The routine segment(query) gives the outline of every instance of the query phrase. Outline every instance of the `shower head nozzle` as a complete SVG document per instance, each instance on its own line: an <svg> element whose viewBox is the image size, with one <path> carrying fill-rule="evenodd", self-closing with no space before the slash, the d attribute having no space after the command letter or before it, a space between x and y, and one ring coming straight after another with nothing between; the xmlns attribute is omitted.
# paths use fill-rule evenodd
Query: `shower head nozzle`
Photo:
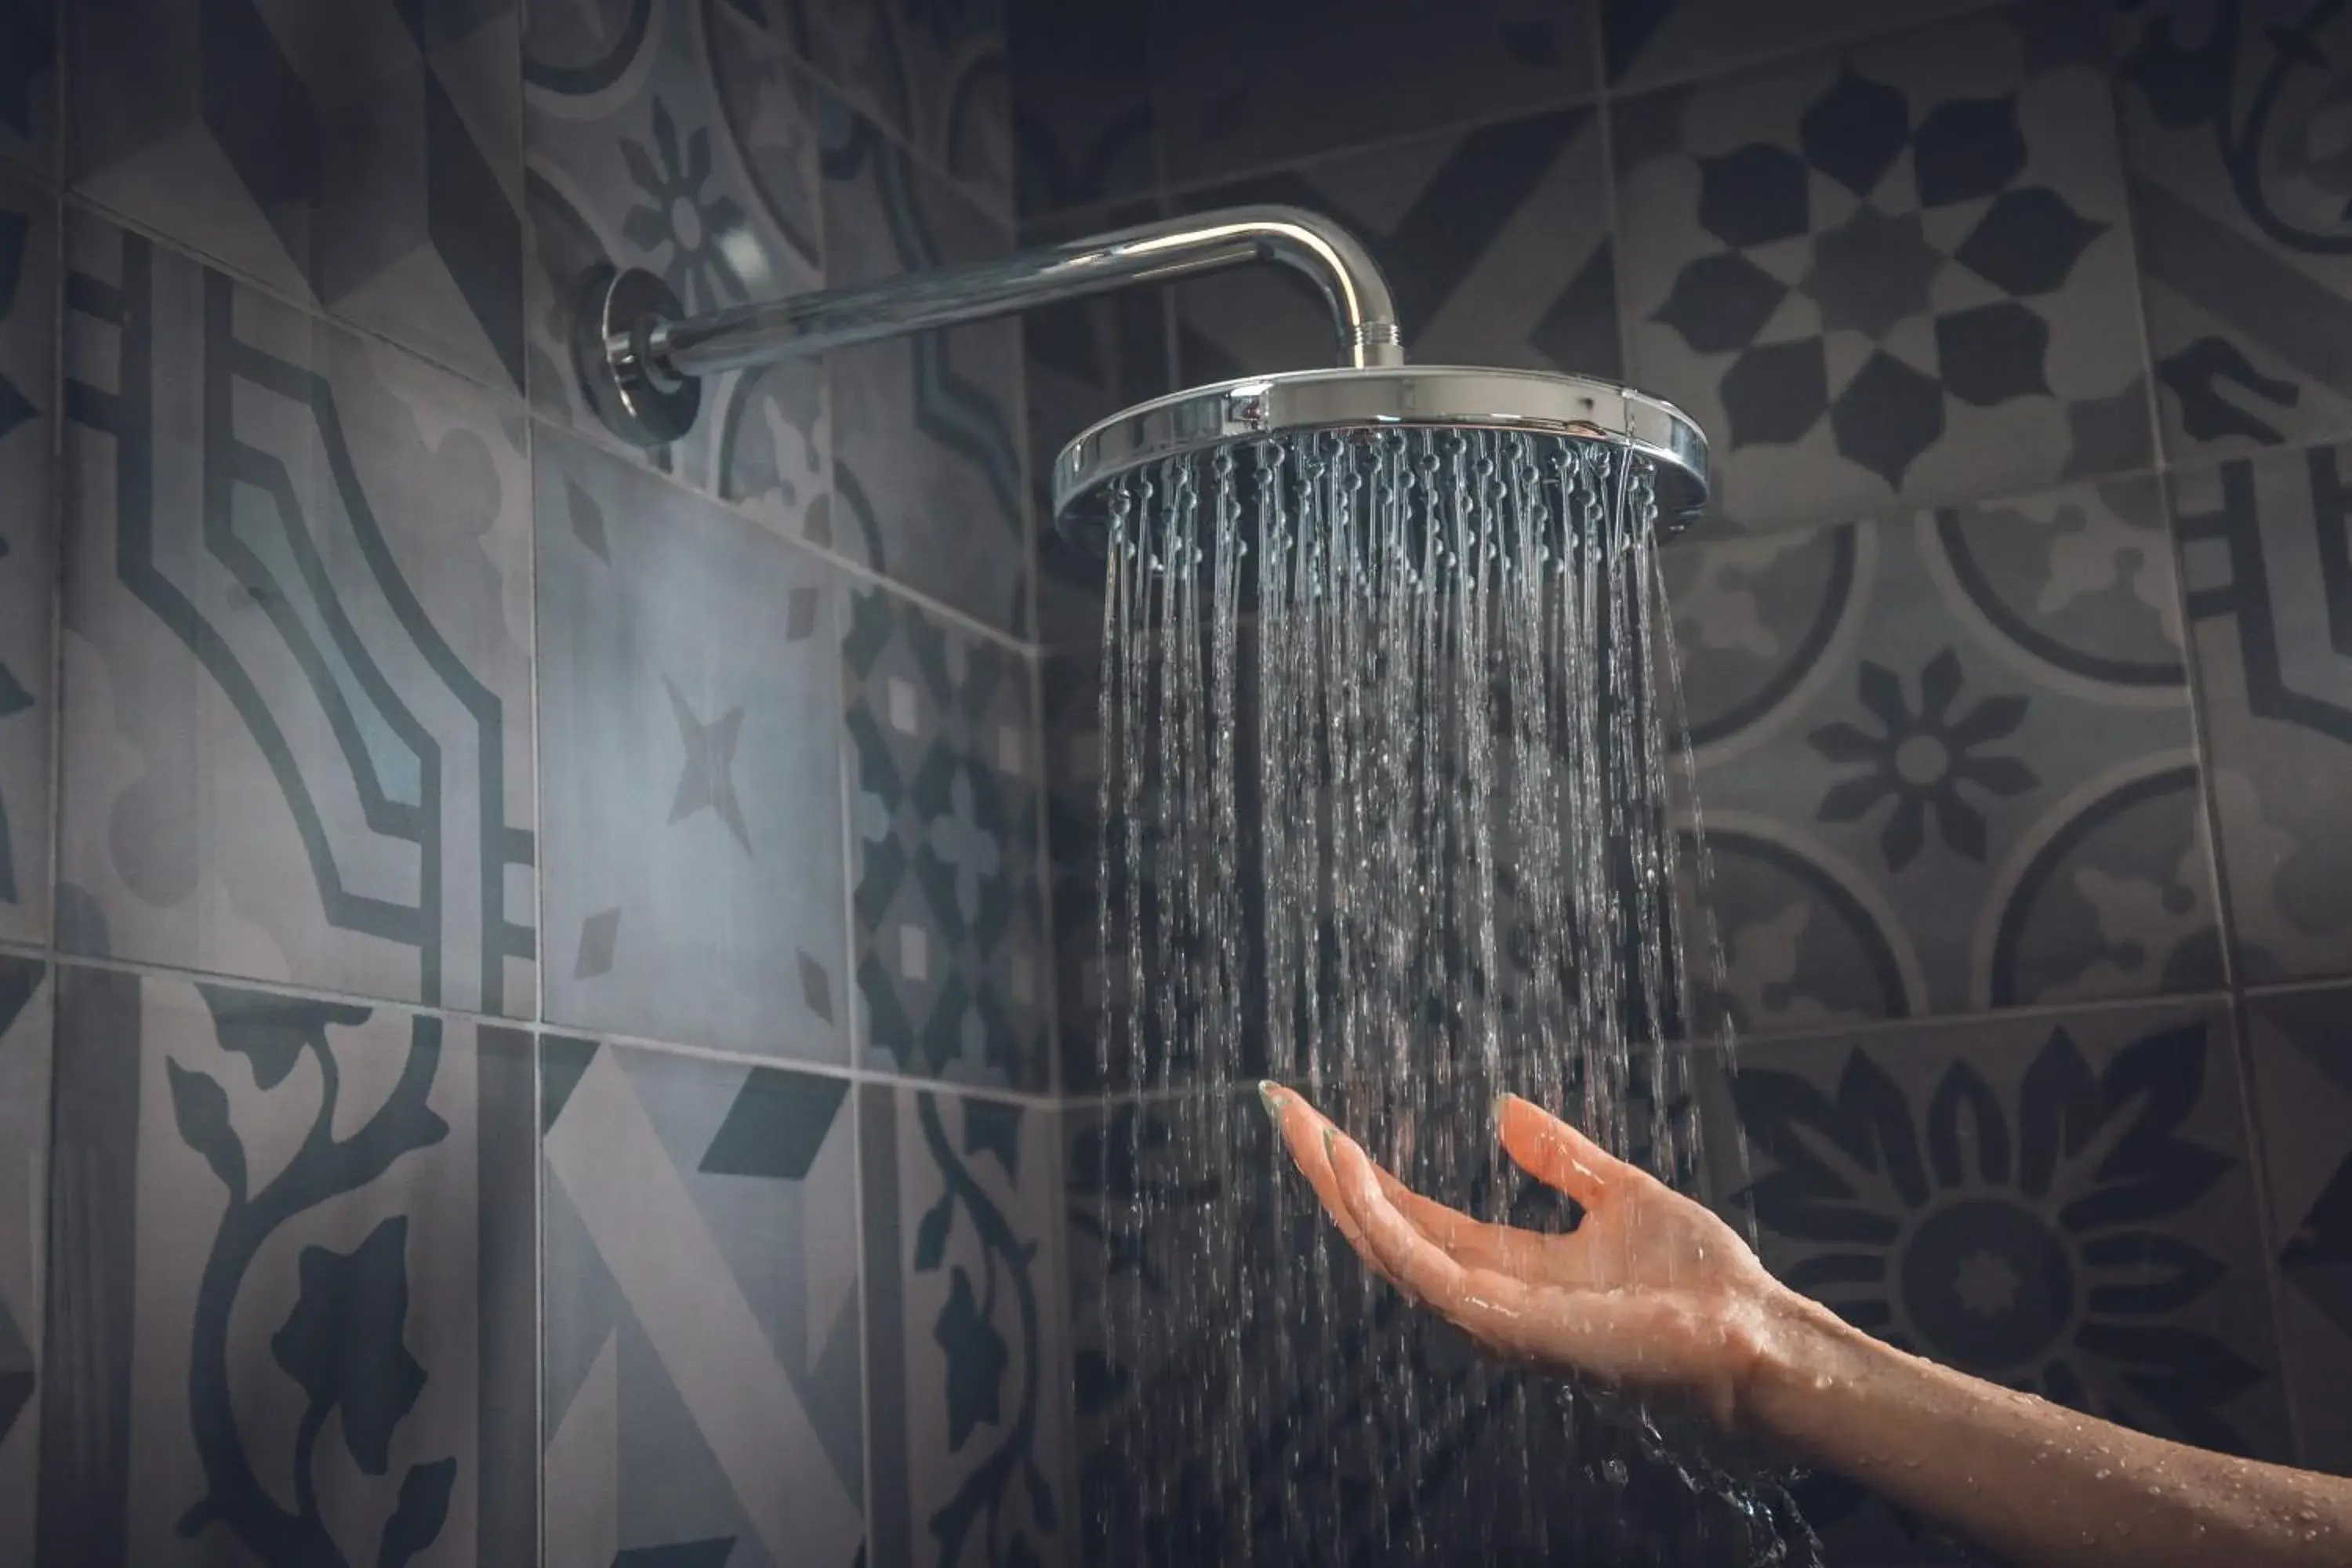
<svg viewBox="0 0 2352 1568"><path fill-rule="evenodd" d="M1570 374L1473 367L1417 365L1313 370L1244 378L1175 393L1125 410L1085 430L1063 448L1055 466L1053 491L1056 521L1065 537L1099 555L1108 534L1108 498L1121 478L1167 459L1192 457L1285 437L1326 432L1360 439L1397 431L1501 432L1542 435L1617 449L1650 463L1660 532L1672 532L1705 507L1710 489L1706 437L1694 420L1669 403L1617 384Z"/></svg>

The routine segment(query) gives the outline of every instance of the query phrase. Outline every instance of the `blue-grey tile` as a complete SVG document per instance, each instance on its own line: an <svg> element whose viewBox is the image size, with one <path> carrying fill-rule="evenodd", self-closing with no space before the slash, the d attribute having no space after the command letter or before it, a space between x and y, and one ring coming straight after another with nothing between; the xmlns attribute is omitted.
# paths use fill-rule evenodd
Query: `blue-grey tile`
<svg viewBox="0 0 2352 1568"><path fill-rule="evenodd" d="M1184 205L1196 209L1268 201L1303 205L1335 217L1366 242L1394 290L1408 349L1416 362L1570 371L1613 379L1620 372L1615 277L1606 213L1608 177L1598 116L1589 110L1568 110L1444 132L1262 174L1186 195ZM1196 384L1248 374L1328 365L1337 353L1328 308L1301 275L1262 266L1178 285L1179 359L1185 382Z"/></svg>
<svg viewBox="0 0 2352 1568"><path fill-rule="evenodd" d="M1631 89L1717 76L1759 61L1873 34L1890 32L1986 5L1986 0L1779 0L1766 6L1738 0L1601 0L1608 74L1612 82Z"/></svg>
<svg viewBox="0 0 2352 1568"><path fill-rule="evenodd" d="M2226 1005L2202 1003L1853 1032L1815 1041L1756 1043L1743 1052L1735 1093L1754 1166L1746 1203L1759 1218L1764 1259L1778 1274L1871 1334L1965 1372L2199 1447L2284 1460L2288 1439L2236 1047ZM1925 1525L1836 1478L1818 1477L1798 1491L1839 1562L1952 1562Z"/></svg>
<svg viewBox="0 0 2352 1568"><path fill-rule="evenodd" d="M1060 1081L1066 1092L1097 1091L1125 1082L1129 1064L1104 1059L1101 1012L1106 1000L1100 885L1101 778L1100 655L1090 648L1048 653L1040 665L1040 739L1046 791L1046 836Z"/></svg>
<svg viewBox="0 0 2352 1568"><path fill-rule="evenodd" d="M815 89L793 58L787 30L761 24L760 8L712 0L540 0L531 8L524 54L531 400L536 409L609 443L578 387L568 344L584 279L600 265L644 268L662 277L694 314L799 293L823 282ZM781 531L831 543L827 510L830 455L822 365L803 360L704 378L700 416L687 436L648 458L700 489L754 510Z"/></svg>
<svg viewBox="0 0 2352 1568"><path fill-rule="evenodd" d="M44 1408L37 1562L44 1568L262 1562L535 1562L538 1549L531 1061L529 1037L486 1024L65 966L59 968L47 1384L77 1392Z"/></svg>
<svg viewBox="0 0 2352 1568"><path fill-rule="evenodd" d="M2304 1464L2341 1475L2352 1475L2352 988L2254 996L2246 1003L2256 1110L2277 1268L2285 1374L2298 1409Z"/></svg>
<svg viewBox="0 0 2352 1568"><path fill-rule="evenodd" d="M2352 20L2336 8L2273 0L2221 8L2159 0L2118 9L2117 96L2165 447L2171 460L2352 433L2352 231L2326 138L2341 88L2340 65L2313 68L2315 61L2341 61L2352 47Z"/></svg>
<svg viewBox="0 0 2352 1568"><path fill-rule="evenodd" d="M1170 179L1182 184L1453 123L1487 119L1587 100L1597 88L1594 39L1588 0L1480 0L1438 8L1409 0L1320 0L1268 6L1239 0L1202 0L1190 5L1150 7L1150 68Z"/></svg>
<svg viewBox="0 0 2352 1568"><path fill-rule="evenodd" d="M835 579L821 558L740 515L614 455L541 426L536 432L546 929L553 933L547 987L548 1017L572 1026L835 1064L847 1062L850 1021L843 859Z"/></svg>
<svg viewBox="0 0 2352 1568"><path fill-rule="evenodd" d="M2343 805L2352 795L2352 653L2344 628L2352 626L2352 494L2340 472L2352 448L2320 447L2231 460L2213 470L2176 474L2171 492L2202 708L2209 777L2217 806L2221 859L2239 978L2253 983L2352 974L2352 830Z"/></svg>
<svg viewBox="0 0 2352 1568"><path fill-rule="evenodd" d="M47 1260L47 1205L52 1045L52 997L45 965L29 958L0 957L0 1146L11 1153L0 1165L0 1542L29 1542L33 1531L41 1425L44 1289Z"/></svg>
<svg viewBox="0 0 2352 1568"><path fill-rule="evenodd" d="M77 192L229 266L490 382L519 390L523 383L522 156L519 53L520 0L358 0L340 5L281 5L257 0L79 0L64 7L71 60L69 176Z"/></svg>
<svg viewBox="0 0 2352 1568"><path fill-rule="evenodd" d="M1047 1109L913 1088L867 1084L859 1089L867 1316L867 1405L875 1568L943 1568L980 1560L1060 1565L1076 1563L1078 1522L1069 1467L1066 1302L1058 1232L1062 1201L1058 1113Z"/></svg>
<svg viewBox="0 0 2352 1568"><path fill-rule="evenodd" d="M809 0L807 26L819 68L936 167L947 171L978 204L998 217L1009 216L1014 199L1012 88L1007 56L1005 0L965 0L944 5L919 0Z"/></svg>
<svg viewBox="0 0 2352 1568"><path fill-rule="evenodd" d="M16 175L0 174L0 936L33 942L47 941L50 927L53 647L57 516L58 198Z"/></svg>
<svg viewBox="0 0 2352 1568"><path fill-rule="evenodd" d="M1137 197L1158 184L1158 148L1147 63L1150 13L1148 7L1118 5L1075 6L1048 0L1010 0L1008 21L1017 204L1024 216Z"/></svg>
<svg viewBox="0 0 2352 1568"><path fill-rule="evenodd" d="M2158 480L2146 477L1869 523L1669 548L1665 566L1715 877L1707 895L1727 949L1733 1014L1748 1032L2219 986L2221 955L2173 570Z"/></svg>
<svg viewBox="0 0 2352 1568"><path fill-rule="evenodd" d="M1040 773L1030 661L1019 651L928 614L884 586L847 588L842 608L842 710L848 755L861 1060L875 1069L1042 1092L1053 1084L1039 805Z"/></svg>
<svg viewBox="0 0 2352 1568"><path fill-rule="evenodd" d="M832 529L835 548L903 584L1000 629L1025 636L1030 628L1029 510L1024 473L1019 326L1008 318L897 339L829 356L835 465ZM976 206L952 184L917 162L866 116L828 97L823 117L827 281L835 287L996 257L1012 248L1010 227Z"/></svg>
<svg viewBox="0 0 2352 1568"><path fill-rule="evenodd" d="M11 0L0 9L0 153L47 174L53 172L57 151L58 17L59 7L56 0Z"/></svg>
<svg viewBox="0 0 2352 1568"><path fill-rule="evenodd" d="M856 1129L848 1080L549 1036L542 1041L543 1373L547 1568L609 1568L614 1563L722 1563L731 1568L846 1568L861 1559L866 1529Z"/></svg>
<svg viewBox="0 0 2352 1568"><path fill-rule="evenodd" d="M530 473L520 403L290 308L137 236L79 216L69 223L65 452L70 472L65 576L60 946L71 951L488 1013L528 1011L535 994Z"/></svg>
<svg viewBox="0 0 2352 1568"><path fill-rule="evenodd" d="M2153 437L2121 172L2106 74L2105 8L2095 0L2053 0L1984 14L1612 106L1629 379L1687 409L1712 437L1720 517L1744 528L1838 521L1895 507L1979 500L2150 466Z"/></svg>

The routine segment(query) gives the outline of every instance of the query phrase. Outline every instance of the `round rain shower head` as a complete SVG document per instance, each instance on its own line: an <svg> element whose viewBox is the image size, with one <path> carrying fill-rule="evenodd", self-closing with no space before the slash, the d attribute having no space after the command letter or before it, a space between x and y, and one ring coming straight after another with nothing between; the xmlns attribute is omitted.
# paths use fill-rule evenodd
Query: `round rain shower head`
<svg viewBox="0 0 2352 1568"><path fill-rule="evenodd" d="M1244 378L1175 393L1122 411L1084 431L1061 450L1054 470L1054 500L1057 524L1066 537L1099 556L1108 538L1108 497L1119 478L1160 462L1229 448L1244 450L1256 440L1325 432L1364 439L1391 431L1520 432L1596 442L1650 461L1661 533L1675 531L1704 508L1710 491L1706 437L1694 420L1669 403L1613 383L1571 374L1471 367L1413 365L1313 370Z"/></svg>

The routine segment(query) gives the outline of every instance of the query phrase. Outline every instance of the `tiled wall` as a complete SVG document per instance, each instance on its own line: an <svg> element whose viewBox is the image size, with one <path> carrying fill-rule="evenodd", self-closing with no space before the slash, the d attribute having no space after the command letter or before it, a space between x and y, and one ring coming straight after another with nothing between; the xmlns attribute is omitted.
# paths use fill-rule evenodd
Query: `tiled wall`
<svg viewBox="0 0 2352 1568"><path fill-rule="evenodd" d="M1748 1131L1766 1248L1776 1267L1875 1331L1976 1371L2189 1440L2352 1472L2352 239L2330 118L2352 79L2352 17L2281 0L2222 8L2163 1L1478 0L1441 7L1398 4L1013 8L1012 45L1024 232L1045 238L1242 200L1299 201L1350 224L1390 271L1415 357L1619 375L1690 409L1714 438L1720 501L1709 524L1666 556L1745 1068L1731 1098ZM1251 272L1049 312L1026 322L1033 464L1085 421L1169 387L1328 360L1325 313L1286 278ZM1045 541L1041 626L1066 1082L1083 1085L1093 1056L1092 651L1099 599ZM1823 1484L1806 1496L1840 1563L1938 1562L1948 1550L1879 1502ZM1101 1271L1132 1265L1073 1247L1081 1306ZM1108 1368L1087 1408L1115 1422L1124 1386Z"/></svg>
<svg viewBox="0 0 2352 1568"><path fill-rule="evenodd" d="M1073 1525L1053 1023L1020 354L1009 324L722 379L691 437L650 457L620 449L583 416L565 374L564 330L582 274L604 258L657 269L698 309L1005 250L1014 241L1004 25L992 8L849 0L31 0L0 5L0 1563L52 1568L219 1563L683 1568L1069 1561Z"/></svg>

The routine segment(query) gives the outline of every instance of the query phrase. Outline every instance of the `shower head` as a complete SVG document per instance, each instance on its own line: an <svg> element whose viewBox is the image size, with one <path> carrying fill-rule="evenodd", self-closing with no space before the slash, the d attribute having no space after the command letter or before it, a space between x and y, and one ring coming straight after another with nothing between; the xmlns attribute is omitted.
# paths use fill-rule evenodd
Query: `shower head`
<svg viewBox="0 0 2352 1568"><path fill-rule="evenodd" d="M1391 365L1304 371L1244 378L1171 394L1124 410L1087 428L1064 447L1055 466L1053 493L1057 525L1066 538L1099 556L1107 543L1111 498L1126 477L1171 459L1250 450L1255 443L1317 434L1362 443L1387 432L1510 433L1553 437L1592 450L1612 450L1649 464L1660 533L1675 531L1706 505L1709 490L1708 443L1696 423L1671 404L1614 383L1571 374L1473 367Z"/></svg>

